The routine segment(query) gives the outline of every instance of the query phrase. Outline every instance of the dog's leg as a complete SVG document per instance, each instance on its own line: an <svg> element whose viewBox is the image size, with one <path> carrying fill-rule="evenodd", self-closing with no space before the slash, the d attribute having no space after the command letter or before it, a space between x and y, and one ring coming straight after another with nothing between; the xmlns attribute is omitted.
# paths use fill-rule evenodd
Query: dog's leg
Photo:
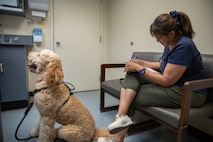
<svg viewBox="0 0 213 142"><path fill-rule="evenodd" d="M34 127L30 132L30 136L33 137L40 135L39 134L40 123L41 117L39 113L38 119L36 123L35 129Z"/></svg>
<svg viewBox="0 0 213 142"><path fill-rule="evenodd" d="M54 116L43 116L41 117L40 126L39 135L38 142L50 142L52 140L54 132L54 128L55 120L56 119L52 118Z"/></svg>
<svg viewBox="0 0 213 142"><path fill-rule="evenodd" d="M93 130L86 130L82 127L76 126L78 125L66 124L68 125L64 125L59 128L58 133L58 138L65 140L68 142L89 142L92 138L94 134Z"/></svg>

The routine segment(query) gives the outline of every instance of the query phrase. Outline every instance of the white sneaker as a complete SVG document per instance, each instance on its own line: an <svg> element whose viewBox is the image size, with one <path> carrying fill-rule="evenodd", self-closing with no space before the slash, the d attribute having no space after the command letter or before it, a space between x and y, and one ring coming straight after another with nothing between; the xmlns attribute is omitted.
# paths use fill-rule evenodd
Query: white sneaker
<svg viewBox="0 0 213 142"><path fill-rule="evenodd" d="M112 122L112 123L108 125L108 130L110 134L114 134L119 132L126 128L132 124L133 124L132 120L126 115L125 116L121 115L122 116L116 115L115 118L114 122Z"/></svg>
<svg viewBox="0 0 213 142"><path fill-rule="evenodd" d="M111 138L99 137L97 141L98 142L115 142L113 138Z"/></svg>

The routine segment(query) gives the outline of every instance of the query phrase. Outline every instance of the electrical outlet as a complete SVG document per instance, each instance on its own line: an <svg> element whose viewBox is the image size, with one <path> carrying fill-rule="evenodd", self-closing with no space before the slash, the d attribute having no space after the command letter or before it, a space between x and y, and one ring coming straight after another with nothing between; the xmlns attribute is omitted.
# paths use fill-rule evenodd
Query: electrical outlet
<svg viewBox="0 0 213 142"><path fill-rule="evenodd" d="M40 24L41 29L42 28L46 28L47 27L47 23L45 19L41 19Z"/></svg>
<svg viewBox="0 0 213 142"><path fill-rule="evenodd" d="M30 25L31 24L29 19L26 19L26 26L29 27Z"/></svg>

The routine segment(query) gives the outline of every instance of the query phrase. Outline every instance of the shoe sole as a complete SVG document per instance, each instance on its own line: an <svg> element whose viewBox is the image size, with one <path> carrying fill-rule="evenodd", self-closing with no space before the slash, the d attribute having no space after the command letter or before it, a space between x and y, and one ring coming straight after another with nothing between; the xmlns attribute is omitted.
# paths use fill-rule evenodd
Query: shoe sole
<svg viewBox="0 0 213 142"><path fill-rule="evenodd" d="M108 130L110 134L115 134L123 130L133 124L133 122L127 122L127 123L122 126L124 127L110 128L108 126Z"/></svg>
<svg viewBox="0 0 213 142"><path fill-rule="evenodd" d="M111 134L115 134L129 127L129 124L128 126L116 128L111 130L109 130L110 135Z"/></svg>

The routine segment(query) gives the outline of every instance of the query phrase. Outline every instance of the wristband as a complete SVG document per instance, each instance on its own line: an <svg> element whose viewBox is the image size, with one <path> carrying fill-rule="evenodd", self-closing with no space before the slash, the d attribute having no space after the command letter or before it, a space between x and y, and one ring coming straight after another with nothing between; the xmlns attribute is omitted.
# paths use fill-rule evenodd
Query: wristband
<svg viewBox="0 0 213 142"><path fill-rule="evenodd" d="M145 73L146 68L144 67L143 69L139 71L139 75L144 75Z"/></svg>

